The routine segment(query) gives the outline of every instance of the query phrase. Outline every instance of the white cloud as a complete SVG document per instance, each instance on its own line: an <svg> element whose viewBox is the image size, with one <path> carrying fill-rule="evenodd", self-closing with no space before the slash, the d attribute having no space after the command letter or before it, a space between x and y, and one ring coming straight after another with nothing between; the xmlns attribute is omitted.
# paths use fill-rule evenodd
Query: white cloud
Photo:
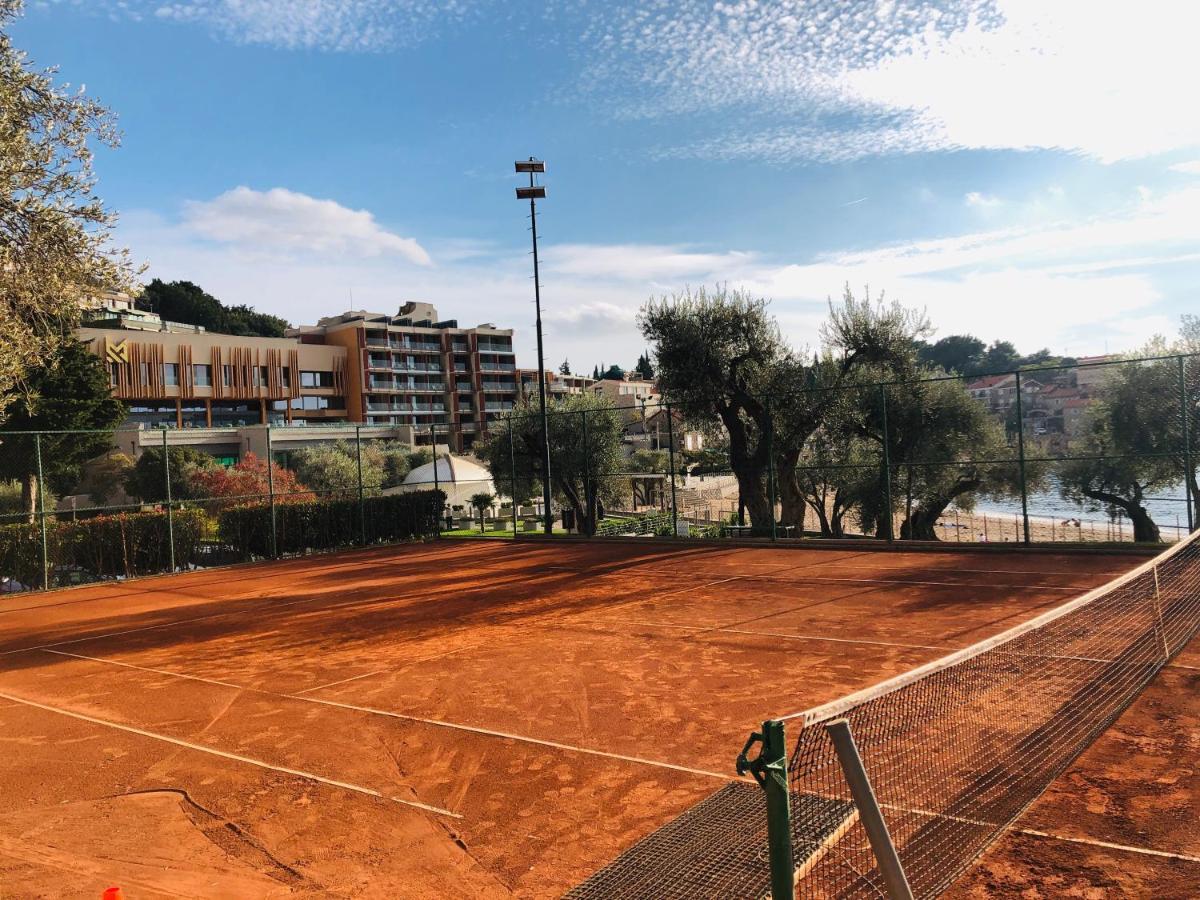
<svg viewBox="0 0 1200 900"><path fill-rule="evenodd" d="M601 12L588 35L595 56L584 78L589 90L608 93L610 103L621 115L643 117L737 110L742 124L686 146L664 148L659 155L725 159L842 160L887 153L969 148L1002 149L1057 148L1109 161L1145 156L1200 144L1200 117L1193 116L1194 36L1200 28L1200 6L1169 0L1146 0L1134 10L1120 4L1078 0L972 0L947 6L908 0L892 3L828 0L782 0L776 3L683 3L665 12L637 7ZM758 116L758 127L746 127L747 113Z"/></svg>
<svg viewBox="0 0 1200 900"><path fill-rule="evenodd" d="M548 269L568 275L605 277L623 281L655 279L704 278L744 266L755 258L754 254L737 251L718 253L696 252L680 246L640 244L608 245L586 244L567 244L548 247L545 254Z"/></svg>
<svg viewBox="0 0 1200 900"><path fill-rule="evenodd" d="M986 194L976 191L968 192L964 197L964 201L967 206L975 208L985 209L994 208L1002 205L1003 201L999 198L993 195Z"/></svg>
<svg viewBox="0 0 1200 900"><path fill-rule="evenodd" d="M794 345L815 344L828 297L837 297L847 281L858 292L865 284L912 307L925 307L940 333L971 332L986 340L1009 339L1027 351L1043 346L1079 354L1135 348L1154 333L1173 333L1184 304L1160 276L1164 270L1200 260L1200 188L1164 194L1088 221L998 229L831 253L811 259L787 260L747 251L704 251L673 245L546 245L542 296L548 358L555 364L565 356L582 368L600 361L632 361L643 348L635 317L646 298L693 285L727 282L773 299L772 310ZM435 245L466 249L435 268L414 266L400 254L294 253L255 256L197 236L194 231L133 213L122 219L121 236L139 259L150 259L149 277L193 279L227 302L246 303L302 323L352 307L390 312L405 298L429 299L445 315L468 325L489 320L515 329L519 360L529 366L535 358L530 270L525 247L445 240Z"/></svg>
<svg viewBox="0 0 1200 900"><path fill-rule="evenodd" d="M1200 159L1177 163L1169 167L1171 171L1191 175L1200 175Z"/></svg>
<svg viewBox="0 0 1200 900"><path fill-rule="evenodd" d="M184 206L183 226L188 232L203 239L236 246L245 252L310 252L320 254L348 254L361 257L393 255L419 265L431 265L429 253L415 240L383 229L369 211L349 209L332 200L322 200L282 188L275 188L262 192L241 185L208 201L188 201Z"/></svg>

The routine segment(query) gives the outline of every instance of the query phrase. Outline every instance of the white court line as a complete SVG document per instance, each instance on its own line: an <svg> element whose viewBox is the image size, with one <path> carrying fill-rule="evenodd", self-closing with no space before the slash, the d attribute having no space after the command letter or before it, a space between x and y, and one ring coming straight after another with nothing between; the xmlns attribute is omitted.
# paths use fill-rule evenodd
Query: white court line
<svg viewBox="0 0 1200 900"><path fill-rule="evenodd" d="M157 740L188 749L282 773L362 794L388 800L425 811L458 819L464 818L459 814L434 806L383 794L377 790L332 779L301 770L275 765L264 761L171 737L131 726L121 724L1 692L0 698L93 724L103 726Z"/></svg>
<svg viewBox="0 0 1200 900"><path fill-rule="evenodd" d="M354 676L329 683L320 685L296 692L297 696L335 686L343 684L385 673L391 670L385 669L366 673Z"/></svg>
<svg viewBox="0 0 1200 900"><path fill-rule="evenodd" d="M283 697L376 715L509 740L567 751L656 767L716 779L726 783L744 780L735 776L687 767L669 763L588 748L496 730L404 714L376 708L296 695L282 694Z"/></svg>
<svg viewBox="0 0 1200 900"><path fill-rule="evenodd" d="M691 626L630 620L593 620L580 622L586 625L608 625L612 626L629 625L645 627L716 633L727 633L757 636L783 637L801 640L824 641L842 643L892 647L910 649L947 650L946 646L921 645L859 639L853 639L795 633L768 632L729 628L718 626Z"/></svg>
<svg viewBox="0 0 1200 900"><path fill-rule="evenodd" d="M1031 829L1023 828L1008 829L1021 834L1074 843L1087 845L1139 854L1172 859L1196 863L1200 863L1200 857L1177 853L1114 843L1094 839L1068 836Z"/></svg>
<svg viewBox="0 0 1200 900"><path fill-rule="evenodd" d="M115 660L46 649L45 652L169 676L250 692L325 706L347 709L380 716L505 739L578 753L609 758L717 779L725 783L742 780L736 776L695 769L665 762L613 753L605 751L440 720L423 718L385 710L307 696L300 693L291 694L244 686L197 676L122 662Z"/></svg>

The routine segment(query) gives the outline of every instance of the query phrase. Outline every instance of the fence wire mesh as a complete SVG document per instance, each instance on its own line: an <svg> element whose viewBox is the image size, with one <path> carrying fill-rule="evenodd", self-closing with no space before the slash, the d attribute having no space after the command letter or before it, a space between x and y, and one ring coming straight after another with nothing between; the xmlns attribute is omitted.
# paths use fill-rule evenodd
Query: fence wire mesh
<svg viewBox="0 0 1200 900"><path fill-rule="evenodd" d="M797 896L804 898L888 897L826 724L842 718L848 721L915 898L935 897L960 875L1134 700L1162 668L1200 632L1200 535L1195 535L1123 577L1005 633L868 690L785 719L802 726L789 761L793 860ZM735 784L723 789L636 845L570 893L568 897L763 897L769 895L766 820L762 793L758 786Z"/></svg>

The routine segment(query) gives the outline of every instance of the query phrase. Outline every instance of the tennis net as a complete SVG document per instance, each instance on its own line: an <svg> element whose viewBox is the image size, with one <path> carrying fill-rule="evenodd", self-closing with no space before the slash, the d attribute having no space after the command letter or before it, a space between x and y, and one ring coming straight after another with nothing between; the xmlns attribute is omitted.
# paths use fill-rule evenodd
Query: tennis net
<svg viewBox="0 0 1200 900"><path fill-rule="evenodd" d="M796 895L803 898L887 897L886 888L826 725L835 720L847 719L914 897L935 897L953 882L1125 709L1200 629L1200 536L1199 532L1123 576L1006 632L843 699L777 720L801 729L787 764ZM747 785L721 791L644 840L567 895L571 897L767 897L767 829L761 804L747 822ZM700 866L692 854L679 852L692 829L713 855Z"/></svg>

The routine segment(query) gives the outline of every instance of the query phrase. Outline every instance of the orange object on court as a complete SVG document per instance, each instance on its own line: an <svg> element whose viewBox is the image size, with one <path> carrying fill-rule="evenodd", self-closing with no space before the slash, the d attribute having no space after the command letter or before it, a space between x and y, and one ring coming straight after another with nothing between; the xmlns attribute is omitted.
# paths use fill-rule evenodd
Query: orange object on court
<svg viewBox="0 0 1200 900"><path fill-rule="evenodd" d="M116 886L106 888L102 895L101 900L125 900L121 887Z"/></svg>

